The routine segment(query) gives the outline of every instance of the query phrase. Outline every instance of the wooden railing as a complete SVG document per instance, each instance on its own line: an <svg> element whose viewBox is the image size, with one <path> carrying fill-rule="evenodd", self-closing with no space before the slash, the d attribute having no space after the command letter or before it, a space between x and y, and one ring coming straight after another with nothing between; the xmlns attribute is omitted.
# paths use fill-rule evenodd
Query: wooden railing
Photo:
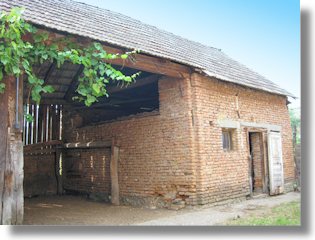
<svg viewBox="0 0 315 240"><path fill-rule="evenodd" d="M62 141L58 140L57 140L48 141L48 142L32 144L24 146L24 155L43 155L52 154L56 153L56 148L62 146Z"/></svg>

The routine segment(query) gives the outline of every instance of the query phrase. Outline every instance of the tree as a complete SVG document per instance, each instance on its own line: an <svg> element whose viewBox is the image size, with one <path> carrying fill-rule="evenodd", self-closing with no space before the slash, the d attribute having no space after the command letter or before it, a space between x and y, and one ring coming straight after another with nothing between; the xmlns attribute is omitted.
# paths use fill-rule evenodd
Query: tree
<svg viewBox="0 0 315 240"><path fill-rule="evenodd" d="M301 122L300 115L298 114L296 110L291 108L289 111L290 117L291 127L293 131L293 140L294 144L296 144L300 143L300 128Z"/></svg>

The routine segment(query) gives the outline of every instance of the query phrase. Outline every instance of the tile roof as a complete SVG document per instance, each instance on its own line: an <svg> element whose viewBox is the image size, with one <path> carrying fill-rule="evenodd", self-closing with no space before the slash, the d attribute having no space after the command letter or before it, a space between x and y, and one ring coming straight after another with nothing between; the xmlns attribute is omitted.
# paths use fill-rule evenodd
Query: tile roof
<svg viewBox="0 0 315 240"><path fill-rule="evenodd" d="M253 88L282 95L294 97L294 96L274 83L231 58L218 49L206 46L196 42L188 40L121 14L107 10L70 0L0 0L0 10L10 11L8 10L15 6L25 7L24 18L29 22L57 30L85 37L130 49L137 49L144 53L155 56L167 59L186 65L200 69L207 75L226 81Z"/></svg>

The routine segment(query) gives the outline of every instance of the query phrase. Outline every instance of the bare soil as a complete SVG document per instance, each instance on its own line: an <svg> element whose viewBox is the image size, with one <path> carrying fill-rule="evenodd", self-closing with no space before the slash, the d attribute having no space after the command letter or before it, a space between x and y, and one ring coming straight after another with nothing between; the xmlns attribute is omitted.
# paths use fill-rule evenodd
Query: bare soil
<svg viewBox="0 0 315 240"><path fill-rule="evenodd" d="M46 197L26 198L25 201L24 225L132 225L151 220L179 214L175 211L164 209L154 209L126 206L114 206L110 204L92 201L80 196L50 196Z"/></svg>
<svg viewBox="0 0 315 240"><path fill-rule="evenodd" d="M178 211L163 209L154 209L126 206L114 206L109 204L91 201L79 196L61 196L41 197L29 199L25 199L25 210L24 225L108 225L123 226L127 225L158 226L163 226L167 225L171 226L186 225L205 226L224 225L233 219L237 219L255 215L261 215L273 207L283 203L295 201L300 201L300 193L292 192L287 194L271 197L253 199L214 207L206 206L187 207Z"/></svg>

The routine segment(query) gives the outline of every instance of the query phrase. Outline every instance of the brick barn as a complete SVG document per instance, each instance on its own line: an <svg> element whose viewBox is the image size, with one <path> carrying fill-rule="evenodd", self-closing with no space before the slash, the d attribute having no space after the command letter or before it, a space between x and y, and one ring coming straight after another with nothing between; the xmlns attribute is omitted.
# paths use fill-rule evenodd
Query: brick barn
<svg viewBox="0 0 315 240"><path fill-rule="evenodd" d="M20 224L23 219L23 198L44 195L78 193L87 195L91 198L118 204L165 207L206 204L264 193L271 195L279 194L290 190L295 179L291 130L287 103L292 95L272 82L224 54L221 50L193 42L120 14L69 0L43 0L39 1L1 0L0 11L9 11L14 6L25 7L24 18L43 31L49 32L51 38L67 36L74 36L79 42L99 41L108 52L121 52L137 49L141 50L132 61L113 61L114 65L121 66L122 71L129 74L142 71L136 82L127 87L108 86L109 96L88 108L72 99L82 67L66 63L58 69L54 63L45 63L34 67L41 78L57 90L51 94L44 94L40 105L24 105L24 110L34 116L34 123L22 122L23 103L28 95L21 80L6 76L7 92L0 95L1 122L0 127L0 165L1 224ZM17 128L16 117L21 124Z"/></svg>

